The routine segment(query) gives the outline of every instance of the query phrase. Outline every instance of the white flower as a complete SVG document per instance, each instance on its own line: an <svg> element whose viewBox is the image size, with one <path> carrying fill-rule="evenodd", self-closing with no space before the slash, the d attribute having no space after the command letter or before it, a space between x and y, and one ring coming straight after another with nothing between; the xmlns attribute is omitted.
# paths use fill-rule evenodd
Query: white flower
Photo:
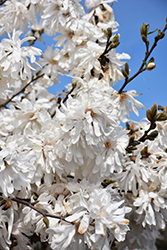
<svg viewBox="0 0 167 250"><path fill-rule="evenodd" d="M95 8L99 5L105 3L110 3L116 0L89 0L91 1L87 0L85 2L85 7L86 5L87 9L91 8Z"/></svg>
<svg viewBox="0 0 167 250"><path fill-rule="evenodd" d="M115 238L119 241L124 241L127 230L129 230L128 225L129 221L124 218L125 214L131 211L131 209L126 207L120 207L124 203L123 199L122 201L115 200L112 196L112 191L111 193L103 189L99 188L95 188L94 190L88 192L89 198L84 198L82 192L80 191L81 198L80 199L80 203L76 194L72 195L69 199L69 205L76 205L73 213L71 210L72 215L66 218L67 221L72 222L72 221L79 224L78 228L77 230L79 234L84 234L87 230L90 234L91 230L93 234L91 235L90 240L97 236L107 236L107 228L112 231L109 232L114 235ZM94 224L94 232L90 229ZM75 202L73 202L77 199L79 203Z"/></svg>
<svg viewBox="0 0 167 250"><path fill-rule="evenodd" d="M113 128L117 128L117 118L115 113L110 102L109 96L106 95L106 99L102 96L100 92L92 89L89 93L85 93L79 96L75 99L69 98L66 103L66 106L62 104L61 111L57 108L55 119L59 127L62 132L57 142L56 153L65 167L67 174L71 171L75 173L76 171L86 177L90 177L93 172L89 170L93 169L94 163L92 161L100 151L99 149L101 144L102 137L103 135L108 136ZM99 175L100 173L95 172Z"/></svg>
<svg viewBox="0 0 167 250"><path fill-rule="evenodd" d="M3 33L9 33L13 31L14 30L21 29L19 30L23 31L26 29L28 21L28 11L25 5L19 1L13 0L11 1L6 1L5 5L0 7L0 23L1 29L0 27L0 32L1 36Z"/></svg>
<svg viewBox="0 0 167 250"><path fill-rule="evenodd" d="M24 187L28 186L35 171L35 167L33 163L36 157L30 154L21 153L18 151L20 151L18 146L14 138L10 137L8 137L8 141L6 141L6 144L2 142L0 143L1 145L0 158L0 189L3 193L5 197L7 197L12 194L15 190L21 190L22 187Z"/></svg>
<svg viewBox="0 0 167 250"><path fill-rule="evenodd" d="M30 59L31 63L36 63L35 60L35 55L38 55L37 56L41 54L41 50L34 47L21 47L22 43L23 43L28 40L29 40L29 38L25 38L21 40L20 41L19 37L21 33L20 31L13 31L13 33L12 38L9 33L9 39L4 38L1 42L0 47L0 64L2 77L1 80L3 81L1 85L2 85L2 90L4 90L4 99L9 96L9 97L20 90L21 86L26 83L32 79L32 71L36 71L35 70L31 65L28 60L28 56Z"/></svg>
<svg viewBox="0 0 167 250"><path fill-rule="evenodd" d="M75 19L79 17L83 14L84 14L84 10L82 6L79 4L77 0L72 1L72 2L69 0L63 1L65 0L56 1L52 0L50 1L44 1L43 8L44 8L42 18L45 19L46 19L46 23L48 24L48 28L47 32L52 35L55 35L57 31L59 32L58 28L59 22L63 27L65 24L65 23L72 19ZM68 15L69 12L72 15Z"/></svg>
<svg viewBox="0 0 167 250"><path fill-rule="evenodd" d="M14 211L12 207L7 209L6 212L4 205L1 205L0 208L0 245L1 249L8 250L10 249L9 246L11 243L11 239L10 241L11 234L14 218Z"/></svg>
<svg viewBox="0 0 167 250"><path fill-rule="evenodd" d="M163 213L164 212L159 212L164 209L165 211L167 208L167 200L159 196L158 192L149 192L145 190L140 190L139 193L139 197L136 198L133 204L133 205L137 207L136 212L138 214L139 214L137 221L141 221L144 228L147 225L145 224L156 226L159 228L157 229L164 229L166 224L166 218L164 218Z"/></svg>
<svg viewBox="0 0 167 250"><path fill-rule="evenodd" d="M150 172L148 171L148 167L145 161L145 165L143 161L142 163L140 152L136 158L135 162L130 161L130 160L124 163L123 166L124 171L117 176L118 179L120 184L121 189L124 190L124 191L126 195L128 191L132 191L132 192L136 197L137 195L139 190L144 187L147 188L148 183L150 179Z"/></svg>
<svg viewBox="0 0 167 250"><path fill-rule="evenodd" d="M112 96L113 104L115 104L118 110L120 119L124 122L128 121L127 120L127 114L129 117L129 112L132 110L137 116L139 115L138 110L140 108L144 108L144 105L137 100L133 98L137 96L138 96L134 90L132 90L130 91L123 92L120 94L117 92ZM132 108L130 107L132 106ZM130 105L131 103L131 106Z"/></svg>
<svg viewBox="0 0 167 250"><path fill-rule="evenodd" d="M19 31L15 31L14 29L13 33L12 38L9 33L9 39L3 39L0 45L0 64L3 69L3 74L6 75L10 75L14 79L18 79L18 74L20 74L21 79L24 80L30 80L32 75L31 70L34 70L30 64L29 63L27 57L29 57L31 62L31 63L35 63L35 55L39 55L41 54L41 50L34 47L21 47L22 44L26 41L30 39L35 39L33 38L24 38L20 41L19 37L22 33Z"/></svg>
<svg viewBox="0 0 167 250"><path fill-rule="evenodd" d="M41 73L44 73L51 78L51 79L54 83L55 84L59 82L59 74L64 74L66 73L65 69L64 69L60 66L59 62L61 59L62 54L61 56L59 49L57 49L53 50L52 48L48 46L45 52L43 54L41 58L40 56L39 63L43 67L42 71L40 68Z"/></svg>
<svg viewBox="0 0 167 250"><path fill-rule="evenodd" d="M62 225L55 227L47 229L46 232L51 235L50 236L49 243L51 244L51 248L54 249L59 249L63 250L68 249L68 247L71 243L76 232L76 228L75 225L65 224L67 225Z"/></svg>

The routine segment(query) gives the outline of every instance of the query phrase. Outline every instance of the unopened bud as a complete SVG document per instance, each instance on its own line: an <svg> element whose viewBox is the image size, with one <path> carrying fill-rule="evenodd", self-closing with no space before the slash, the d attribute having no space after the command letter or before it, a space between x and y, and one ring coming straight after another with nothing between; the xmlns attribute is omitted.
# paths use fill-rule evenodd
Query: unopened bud
<svg viewBox="0 0 167 250"><path fill-rule="evenodd" d="M140 28L141 37L143 34L146 38L147 37L149 26L149 24L147 24L143 23L143 24Z"/></svg>
<svg viewBox="0 0 167 250"><path fill-rule="evenodd" d="M5 204L5 209L9 209L12 205L12 202L9 200L7 200Z"/></svg>
<svg viewBox="0 0 167 250"><path fill-rule="evenodd" d="M146 112L147 119L150 121L152 121L152 118L151 113L149 109L147 109Z"/></svg>
<svg viewBox="0 0 167 250"><path fill-rule="evenodd" d="M147 139L152 140L154 140L158 135L158 131L156 130L154 131L148 135L147 134Z"/></svg>
<svg viewBox="0 0 167 250"><path fill-rule="evenodd" d="M120 43L121 42L114 42L116 43L112 43L111 46L112 50L114 48L117 48Z"/></svg>
<svg viewBox="0 0 167 250"><path fill-rule="evenodd" d="M159 30L158 28L158 34L159 35L155 36L155 39L156 41L163 38L165 36L165 32L161 32L160 28Z"/></svg>
<svg viewBox="0 0 167 250"><path fill-rule="evenodd" d="M112 29L111 28L107 28L106 34L107 38L110 38L112 35Z"/></svg>
<svg viewBox="0 0 167 250"><path fill-rule="evenodd" d="M125 70L129 77L129 66L127 62L125 64Z"/></svg>
<svg viewBox="0 0 167 250"><path fill-rule="evenodd" d="M115 43L119 42L119 36L120 38L119 34L117 34L113 37L112 42Z"/></svg>
<svg viewBox="0 0 167 250"><path fill-rule="evenodd" d="M160 37L161 40L165 35L165 32L161 32Z"/></svg>
<svg viewBox="0 0 167 250"><path fill-rule="evenodd" d="M47 228L49 228L49 221L47 217L45 215L43 218L43 222L44 222Z"/></svg>
<svg viewBox="0 0 167 250"><path fill-rule="evenodd" d="M146 67L147 70L149 71L153 70L156 66L155 61L154 63L154 58L152 57L149 61Z"/></svg>
<svg viewBox="0 0 167 250"><path fill-rule="evenodd" d="M143 42L147 43L148 41L146 36L144 35L140 36L142 37Z"/></svg>
<svg viewBox="0 0 167 250"><path fill-rule="evenodd" d="M142 159L143 158L145 158L149 157L150 153L148 151L148 147L146 146L141 152Z"/></svg>
<svg viewBox="0 0 167 250"><path fill-rule="evenodd" d="M121 69L121 71L124 77L127 78L128 78L128 76L127 72L123 69Z"/></svg>
<svg viewBox="0 0 167 250"><path fill-rule="evenodd" d="M157 113L158 107L157 109L157 105L154 101L154 104L152 106L150 110L151 112L151 116L154 117Z"/></svg>
<svg viewBox="0 0 167 250"><path fill-rule="evenodd" d="M158 110L159 110L163 111L164 109L165 108L161 105L158 105Z"/></svg>
<svg viewBox="0 0 167 250"><path fill-rule="evenodd" d="M167 120L167 113L159 113L158 115L157 113L156 120L159 121L163 121Z"/></svg>

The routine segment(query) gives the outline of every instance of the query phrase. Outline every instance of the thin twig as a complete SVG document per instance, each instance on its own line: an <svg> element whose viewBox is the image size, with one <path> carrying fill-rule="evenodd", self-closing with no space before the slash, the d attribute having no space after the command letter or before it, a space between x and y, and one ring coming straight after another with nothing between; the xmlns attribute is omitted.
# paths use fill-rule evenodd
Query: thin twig
<svg viewBox="0 0 167 250"><path fill-rule="evenodd" d="M149 126L148 130L145 131L143 136L137 140L140 142L144 142L146 139L148 134L152 129L153 123L155 122L151 122L150 124L150 128Z"/></svg>
<svg viewBox="0 0 167 250"><path fill-rule="evenodd" d="M12 198L11 200L18 203L22 204L29 207L42 215L44 216L42 217L49 217L59 219L69 223L72 223L67 221L66 221L64 216L60 216L53 214L48 213L41 210L36 207L24 199L18 198L20 197L14 197L16 198Z"/></svg>
<svg viewBox="0 0 167 250"><path fill-rule="evenodd" d="M13 98L20 94L24 92L24 91L31 83L35 81L41 77L45 76L44 75L44 73L40 75L33 79L29 82L18 92L12 96L12 97L2 104L0 104L0 108L3 107L5 107L8 103L12 101Z"/></svg>
<svg viewBox="0 0 167 250"><path fill-rule="evenodd" d="M144 64L145 66L144 62L143 62L140 67L138 71L130 78L127 81L126 78L124 83L118 92L120 94L121 94L123 90L129 82L130 82L141 73L147 69L145 67L143 70ZM146 54L145 52L145 57L143 61L146 61L151 54L153 50L154 50L157 45L158 41L162 38L158 38L158 36L156 36L153 44L150 50L150 52L149 50ZM165 32L167 28L167 24L166 24L162 32L163 33Z"/></svg>
<svg viewBox="0 0 167 250"><path fill-rule="evenodd" d="M65 103L71 93L72 93L76 86L74 85L70 91L69 91L65 97L62 102ZM56 109L53 114L52 113L51 117L52 119L55 115L56 113ZM59 110L61 106L61 105L61 101L58 107Z"/></svg>
<svg viewBox="0 0 167 250"><path fill-rule="evenodd" d="M2 5L8 0L3 0L5 1L0 1L0 5Z"/></svg>

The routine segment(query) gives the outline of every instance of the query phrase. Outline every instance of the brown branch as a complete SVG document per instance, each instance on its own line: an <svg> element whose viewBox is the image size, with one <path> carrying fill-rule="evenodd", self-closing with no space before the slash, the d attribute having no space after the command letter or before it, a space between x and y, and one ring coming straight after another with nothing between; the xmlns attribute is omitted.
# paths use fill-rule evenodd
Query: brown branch
<svg viewBox="0 0 167 250"><path fill-rule="evenodd" d="M24 199L18 198L20 197L14 197L16 198L12 198L11 200L18 203L22 204L29 207L37 212L42 215L44 216L42 217L49 217L59 219L69 223L72 223L67 221L66 221L64 216L60 216L53 214L48 213L41 210L36 207Z"/></svg>
<svg viewBox="0 0 167 250"><path fill-rule="evenodd" d="M27 87L33 82L39 79L39 78L44 76L44 73L40 75L33 79L29 82L18 92L12 96L12 97L2 104L0 104L0 108L3 107L5 107L8 103L12 101L13 98L20 94L24 92Z"/></svg>
<svg viewBox="0 0 167 250"><path fill-rule="evenodd" d="M152 130L152 125L153 127L154 122L151 122L150 124L150 128L149 126L148 130L145 131L143 136L137 140L140 142L144 142L147 138L148 133Z"/></svg>
<svg viewBox="0 0 167 250"><path fill-rule="evenodd" d="M0 1L0 5L2 5L8 0L3 0L5 1Z"/></svg>
<svg viewBox="0 0 167 250"><path fill-rule="evenodd" d="M75 84L72 88L67 94L63 100L63 103L65 103L69 96L73 91L75 89L76 85ZM55 110L54 112L51 116L52 119L55 115L56 113L56 112ZM61 105L61 101L58 107L60 110Z"/></svg>
<svg viewBox="0 0 167 250"><path fill-rule="evenodd" d="M130 78L127 80L126 78L124 83L118 92L120 94L121 94L123 90L129 82L130 82L136 77L144 71L147 69L145 67L143 70L144 64L145 66L144 62L143 62L140 67L138 71ZM152 52L155 48L156 47L159 40L163 38L164 37L162 37L158 34L159 35L155 36L153 45L152 46L150 50L151 51L146 52L148 51L146 51L144 60L142 61L147 61L148 57L150 56ZM161 31L161 35L163 32L164 34L167 28L167 24L166 24L162 32Z"/></svg>

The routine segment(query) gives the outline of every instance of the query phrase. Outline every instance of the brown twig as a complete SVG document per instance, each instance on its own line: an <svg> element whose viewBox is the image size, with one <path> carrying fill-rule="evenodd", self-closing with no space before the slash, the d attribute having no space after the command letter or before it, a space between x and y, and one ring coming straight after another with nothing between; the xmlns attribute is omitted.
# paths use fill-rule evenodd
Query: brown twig
<svg viewBox="0 0 167 250"><path fill-rule="evenodd" d="M18 92L12 96L12 97L2 104L0 104L0 108L3 107L5 107L8 103L12 101L13 98L20 94L24 92L27 87L33 82L39 79L39 78L44 76L44 73L40 75L33 79L29 82Z"/></svg>
<svg viewBox="0 0 167 250"><path fill-rule="evenodd" d="M2 5L8 0L3 0L5 1L0 1L0 5Z"/></svg>
<svg viewBox="0 0 167 250"><path fill-rule="evenodd" d="M72 223L67 221L66 221L64 216L60 216L53 214L48 213L41 210L36 207L24 199L18 198L20 197L14 197L16 198L12 198L11 200L18 203L22 204L29 207L37 212L42 215L44 216L42 217L49 217L59 219L69 223Z"/></svg>
<svg viewBox="0 0 167 250"><path fill-rule="evenodd" d="M144 62L143 62L140 67L138 71L130 78L129 79L125 79L125 82L124 83L118 92L120 94L121 94L123 90L129 82L130 82L136 77L144 71L147 69L145 67L143 70L144 64L145 66ZM157 36L155 36L153 45L152 46L150 50L151 51L146 51L144 60L142 61L147 61L148 57L150 56L152 52L155 48L156 47L159 40L162 39L158 34ZM164 34L167 28L167 24L166 24L162 32L161 31L161 35L163 32Z"/></svg>
<svg viewBox="0 0 167 250"><path fill-rule="evenodd" d="M144 142L147 138L148 133L152 130L152 127L154 122L151 122L150 124L150 128L149 126L148 130L145 131L143 136L137 140L140 142Z"/></svg>
<svg viewBox="0 0 167 250"><path fill-rule="evenodd" d="M65 97L62 102L65 103L69 96L73 91L75 89L76 85L74 85L70 91L69 91ZM52 119L55 115L56 113L56 112L55 110L54 112L51 116ZM59 110L61 106L61 100L58 107Z"/></svg>

